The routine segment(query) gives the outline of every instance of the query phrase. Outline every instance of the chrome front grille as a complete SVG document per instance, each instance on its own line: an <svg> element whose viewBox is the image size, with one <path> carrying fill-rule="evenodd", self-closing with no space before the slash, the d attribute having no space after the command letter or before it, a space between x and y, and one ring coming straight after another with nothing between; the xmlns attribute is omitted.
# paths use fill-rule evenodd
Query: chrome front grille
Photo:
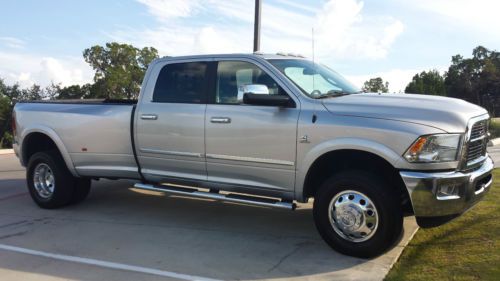
<svg viewBox="0 0 500 281"><path fill-rule="evenodd" d="M487 124L487 120L480 120L473 124L470 133L469 141L467 145L466 160L468 166L474 163L486 155L487 141L487 130L488 132Z"/></svg>
<svg viewBox="0 0 500 281"><path fill-rule="evenodd" d="M470 140L472 141L481 137L486 136L487 132L487 120L483 120L476 122L473 126L471 130Z"/></svg>

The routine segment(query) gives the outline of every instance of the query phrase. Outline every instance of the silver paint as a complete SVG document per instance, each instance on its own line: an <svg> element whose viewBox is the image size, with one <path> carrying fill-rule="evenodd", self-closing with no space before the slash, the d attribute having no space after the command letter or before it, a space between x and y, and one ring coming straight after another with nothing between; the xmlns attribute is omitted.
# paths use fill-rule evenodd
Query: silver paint
<svg viewBox="0 0 500 281"><path fill-rule="evenodd" d="M143 173L148 180L157 181L172 177L254 187L260 189L281 190L284 196L293 192L295 200L304 201L303 188L308 171L317 159L326 153L341 150L356 150L374 154L384 159L397 170L408 171L416 170L423 172L418 177L432 177L436 170L456 171L460 169L461 161L425 164L410 163L401 156L419 136L440 133L457 133L466 134L470 120L477 117L488 118L485 109L457 99L419 95L383 94L359 94L316 100L305 95L288 79L265 59L302 59L272 55L211 55L162 58L151 63L145 75L133 124L135 132L133 136ZM18 134L15 138L14 150L25 166L23 140L32 133L42 133L51 138L61 153L70 171L76 176L115 177L139 178L130 138L130 122L132 106L105 104L92 105L19 103L14 108L17 118ZM255 64L269 74L290 96L296 104L295 108L268 107L262 106L202 104L173 104L152 102L152 95L158 75L162 67L170 63L200 61L223 61L227 60L245 61ZM415 188L413 180L405 180L410 194ZM490 165L486 158L476 165ZM307 135L307 141L299 138ZM485 174L488 170L479 169ZM313 115L317 120L312 122Z"/></svg>

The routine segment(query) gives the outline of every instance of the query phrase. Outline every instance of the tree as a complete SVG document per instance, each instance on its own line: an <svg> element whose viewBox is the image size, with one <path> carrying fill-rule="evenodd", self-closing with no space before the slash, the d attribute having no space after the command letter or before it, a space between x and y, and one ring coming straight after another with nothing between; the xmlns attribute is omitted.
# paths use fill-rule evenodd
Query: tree
<svg viewBox="0 0 500 281"><path fill-rule="evenodd" d="M424 94L446 96L446 90L443 76L440 75L439 71L435 70L431 70L427 72L425 71L415 75L412 80L407 86L404 93Z"/></svg>
<svg viewBox="0 0 500 281"><path fill-rule="evenodd" d="M92 84L86 84L81 86L79 85L73 85L61 88L58 93L57 99L80 99L91 98L92 96L91 90L92 86ZM94 95L98 96L98 93Z"/></svg>
<svg viewBox="0 0 500 281"><path fill-rule="evenodd" d="M158 52L155 48L147 47L139 49L127 44L111 43L107 43L105 47L101 46L94 46L84 50L83 54L85 61L91 65L96 72L94 77L94 81L97 87L94 98L100 98L123 99L121 98L133 99L137 98L140 90L140 86L148 66L154 59L158 58Z"/></svg>
<svg viewBox="0 0 500 281"><path fill-rule="evenodd" d="M5 131L7 130L10 119L9 115L11 108L10 100L8 98L5 94L6 88L7 88L3 81L3 80L0 79L0 148L9 146L6 143L4 146L4 136L6 136Z"/></svg>
<svg viewBox="0 0 500 281"><path fill-rule="evenodd" d="M482 46L479 46L474 49L472 58L465 58L459 54L452 57L452 63L446 74L445 84L447 95L453 97L460 98L487 108L490 113L495 116L500 114L500 52L490 50Z"/></svg>
<svg viewBox="0 0 500 281"><path fill-rule="evenodd" d="M382 78L380 77L376 77L378 78L372 78L364 83L362 90L366 92L370 92L387 93L389 90L389 82L384 82Z"/></svg>
<svg viewBox="0 0 500 281"><path fill-rule="evenodd" d="M12 143L12 134L9 133L11 129L10 127L13 105L13 100L17 98L22 94L17 84L12 87L6 86L2 78L0 80L0 147L11 147Z"/></svg>
<svg viewBox="0 0 500 281"><path fill-rule="evenodd" d="M45 98L53 94L55 85L52 85L43 89L38 85L34 84L29 88L22 90L18 83L8 87L0 77L0 147L11 147L13 141L12 136L11 121L13 108L16 102L23 100L35 100Z"/></svg>

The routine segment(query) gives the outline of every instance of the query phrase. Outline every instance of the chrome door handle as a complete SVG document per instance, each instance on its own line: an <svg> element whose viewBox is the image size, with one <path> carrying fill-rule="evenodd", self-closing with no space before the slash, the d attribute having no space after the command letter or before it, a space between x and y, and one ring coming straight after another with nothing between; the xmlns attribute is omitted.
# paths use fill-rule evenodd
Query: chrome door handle
<svg viewBox="0 0 500 281"><path fill-rule="evenodd" d="M155 114L142 114L141 117L142 120L157 120L158 118L159 117Z"/></svg>
<svg viewBox="0 0 500 281"><path fill-rule="evenodd" d="M231 123L231 119L227 117L212 117L210 121L212 123Z"/></svg>

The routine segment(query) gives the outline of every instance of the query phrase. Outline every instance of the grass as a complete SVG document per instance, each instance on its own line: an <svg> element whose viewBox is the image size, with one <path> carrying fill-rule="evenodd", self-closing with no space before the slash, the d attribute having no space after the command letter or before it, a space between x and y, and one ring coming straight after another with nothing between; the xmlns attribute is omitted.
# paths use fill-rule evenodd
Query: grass
<svg viewBox="0 0 500 281"><path fill-rule="evenodd" d="M492 118L490 122L489 129L490 134L492 139L495 138L499 138L500 136L500 118Z"/></svg>
<svg viewBox="0 0 500 281"><path fill-rule="evenodd" d="M386 278L388 280L500 280L500 180L496 180L485 199L464 215L449 223L440 227L431 229L420 229L405 250ZM496 179L500 179L500 169L496 169L493 174Z"/></svg>

